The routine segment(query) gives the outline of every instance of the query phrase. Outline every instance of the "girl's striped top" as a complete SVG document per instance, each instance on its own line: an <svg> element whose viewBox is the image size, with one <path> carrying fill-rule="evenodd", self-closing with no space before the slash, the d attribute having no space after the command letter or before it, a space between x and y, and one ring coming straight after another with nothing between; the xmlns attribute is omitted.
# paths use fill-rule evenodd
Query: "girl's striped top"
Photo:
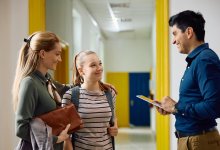
<svg viewBox="0 0 220 150"><path fill-rule="evenodd" d="M74 149L77 150L112 150L112 147L111 136L108 134L107 129L110 125L109 126L110 119L112 115L111 109L104 91L97 92L89 91L85 89L80 88L80 90L78 112L83 121L85 127L75 132L74 145ZM72 90L70 89L64 94L63 99L71 100ZM116 94L115 94L114 90L111 89L111 91L113 99L113 107L115 107Z"/></svg>

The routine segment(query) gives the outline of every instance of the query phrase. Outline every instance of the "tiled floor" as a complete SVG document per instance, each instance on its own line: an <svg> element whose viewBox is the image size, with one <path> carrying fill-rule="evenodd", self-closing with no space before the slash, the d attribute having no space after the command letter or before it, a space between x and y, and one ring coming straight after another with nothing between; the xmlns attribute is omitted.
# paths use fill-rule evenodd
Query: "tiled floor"
<svg viewBox="0 0 220 150"><path fill-rule="evenodd" d="M116 146L116 150L156 150L155 137L150 129L146 128L119 128L119 133L115 140Z"/></svg>

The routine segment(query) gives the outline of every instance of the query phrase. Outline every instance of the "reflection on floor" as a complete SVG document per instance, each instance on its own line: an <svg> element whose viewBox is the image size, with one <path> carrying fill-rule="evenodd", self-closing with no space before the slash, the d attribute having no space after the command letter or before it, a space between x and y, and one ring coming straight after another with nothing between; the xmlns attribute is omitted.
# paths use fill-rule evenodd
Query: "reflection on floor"
<svg viewBox="0 0 220 150"><path fill-rule="evenodd" d="M155 134L154 136L153 133L150 129L146 127L147 128L119 128L119 133L117 137L115 139L116 146L116 150L156 150L155 138Z"/></svg>

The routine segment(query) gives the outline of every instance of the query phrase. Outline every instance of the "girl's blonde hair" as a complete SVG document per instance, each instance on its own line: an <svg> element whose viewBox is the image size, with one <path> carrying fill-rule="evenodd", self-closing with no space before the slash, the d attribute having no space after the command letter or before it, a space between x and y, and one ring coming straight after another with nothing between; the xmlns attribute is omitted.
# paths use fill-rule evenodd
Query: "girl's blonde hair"
<svg viewBox="0 0 220 150"><path fill-rule="evenodd" d="M20 83L22 79L29 75L34 71L35 71L37 66L38 66L39 60L39 54L40 50L44 50L48 52L49 51L55 48L56 43L59 43L60 41L59 39L54 33L50 32L44 32L38 31L40 32L36 32L31 35L30 35L28 39L24 39L25 43L20 50L17 64L15 77L13 85L12 93L13 97L13 101L14 109L16 112L18 101L18 95Z"/></svg>
<svg viewBox="0 0 220 150"><path fill-rule="evenodd" d="M78 86L80 86L84 81L83 77L81 77L79 73L78 68L83 66L85 58L85 56L87 56L93 54L97 55L94 51L90 51L89 50L85 51L82 51L80 52L76 55L75 56L73 60L74 60L73 65L74 63L73 71L72 82L73 80L73 85ZM117 95L117 91L109 84L104 83L101 81L99 81L99 85L101 90L103 91L107 91L110 90L111 87L115 92Z"/></svg>

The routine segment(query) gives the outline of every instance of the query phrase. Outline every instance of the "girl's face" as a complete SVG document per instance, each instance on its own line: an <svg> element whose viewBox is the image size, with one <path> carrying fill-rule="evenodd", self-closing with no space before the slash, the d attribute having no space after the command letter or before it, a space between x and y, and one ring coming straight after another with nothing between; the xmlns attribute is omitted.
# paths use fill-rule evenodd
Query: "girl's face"
<svg viewBox="0 0 220 150"><path fill-rule="evenodd" d="M47 52L43 50L40 54L40 57L42 58L42 62L41 60L42 65L45 69L56 70L57 63L62 61L61 56L61 52L62 52L60 43L56 43L55 46L55 48L54 49Z"/></svg>
<svg viewBox="0 0 220 150"><path fill-rule="evenodd" d="M100 60L96 54L89 54L91 55L87 55L83 57L83 63L79 71L85 82L87 81L89 82L93 81L91 82L96 82L101 80L102 76L103 68L101 60Z"/></svg>

